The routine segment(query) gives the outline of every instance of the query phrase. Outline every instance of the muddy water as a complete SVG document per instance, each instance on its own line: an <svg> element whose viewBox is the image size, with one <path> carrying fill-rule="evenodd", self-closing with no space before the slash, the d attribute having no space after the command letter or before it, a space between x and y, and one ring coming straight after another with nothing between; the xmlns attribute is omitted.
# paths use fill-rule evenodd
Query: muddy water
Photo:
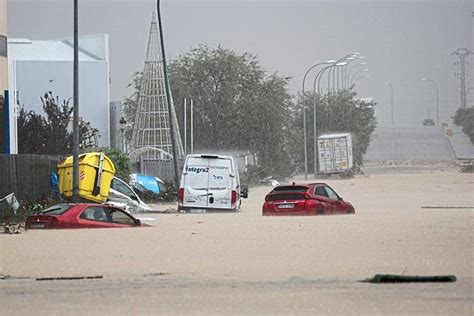
<svg viewBox="0 0 474 316"><path fill-rule="evenodd" d="M310 314L473 314L474 264L474 216L474 176L448 170L401 174L378 174L346 180L326 180L344 199L352 202L357 210L355 215L307 217L261 217L261 204L270 187L252 188L239 213L209 214L142 214L153 227L126 229L32 231L19 235L0 235L1 251L0 273L11 277L0 281L0 305L17 314L37 313L78 314L86 311L90 314L271 314L279 313ZM455 274L459 280L455 283L437 284L377 285L357 282L377 273L414 275ZM97 280L59 281L35 281L39 277L62 277L68 276L103 276Z"/></svg>

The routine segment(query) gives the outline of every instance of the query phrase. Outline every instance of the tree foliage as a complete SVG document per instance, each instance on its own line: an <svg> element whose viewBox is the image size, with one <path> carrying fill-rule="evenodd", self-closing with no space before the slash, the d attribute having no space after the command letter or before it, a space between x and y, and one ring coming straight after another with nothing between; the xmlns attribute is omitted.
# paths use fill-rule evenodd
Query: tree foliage
<svg viewBox="0 0 474 316"><path fill-rule="evenodd" d="M219 47L213 49L203 45L179 56L169 67L170 83L181 134L184 135L184 114L183 99L187 98L187 131L190 132L190 100L194 100L194 148L199 151L208 150L220 151L235 150L248 151L258 159L258 166L252 168L252 172L261 176L285 177L303 169L303 115L301 103L296 104L288 91L288 78L282 77L275 73L269 74L262 68L257 58L250 53L238 54L233 51ZM308 153L309 163L313 160L313 145L314 134L312 130L313 123L312 106L315 99L317 106L317 134L330 133L350 132L353 137L354 162L356 166L362 165L364 155L368 147L371 135L376 125L374 110L375 102L364 102L356 98L356 94L347 89L334 94L324 95L305 93ZM125 112L130 123L135 116L141 73L135 73L132 84L135 88L135 92L125 100Z"/></svg>
<svg viewBox="0 0 474 316"><path fill-rule="evenodd" d="M470 141L474 144L474 108L470 107L472 108L459 108L456 112L455 116L454 117L454 124L455 124L462 127L462 131L469 137Z"/></svg>
<svg viewBox="0 0 474 316"><path fill-rule="evenodd" d="M125 137L129 142L131 141L134 122L138 102L138 98L141 81L142 76L142 72L135 72L132 77L132 82L127 85L128 88L131 87L133 88L133 92L130 96L126 97L123 103L123 109L124 115L128 123L129 128L125 129Z"/></svg>
<svg viewBox="0 0 474 316"><path fill-rule="evenodd" d="M132 171L132 164L128 155L124 153L120 150L115 148L108 148L104 147L102 148L94 148L93 151L96 152L104 152L105 155L110 158L115 168L115 172L114 176L123 180L128 183L129 181L129 177ZM83 152L88 152L87 150Z"/></svg>
<svg viewBox="0 0 474 316"><path fill-rule="evenodd" d="M286 134L292 120L290 109L292 105L291 97L287 91L288 78L281 77L275 73L268 75L263 69L254 55L246 53L240 55L230 50L219 47L212 49L206 46L200 46L180 56L169 65L170 84L180 128L180 134L184 135L183 116L184 118L183 101L186 97L188 101L188 121L187 131L190 132L190 114L189 100L194 99L194 149L199 150L210 150L217 151L238 150L247 151L259 158L259 164L271 175L286 175L292 172L291 163L286 144L291 143ZM136 88L135 93L125 100L125 112L128 118L134 117L141 75L136 72L132 83Z"/></svg>
<svg viewBox="0 0 474 316"><path fill-rule="evenodd" d="M250 53L238 54L233 51L219 47L212 49L206 46L200 46L177 58L175 62L170 65L170 80L173 94L177 108L178 121L183 123L183 98L194 99L194 130L195 148L203 150L238 150L247 151L259 158L259 164L269 173L277 176L288 175L291 171L291 165L286 145L288 141L286 132L291 122L290 108L291 104L291 97L287 91L288 79L275 74L267 74L260 65L258 59ZM181 125L181 134L185 130Z"/></svg>
<svg viewBox="0 0 474 316"><path fill-rule="evenodd" d="M306 115L308 150L311 154L314 149L313 114L314 106L314 102L316 102L317 115L316 119L317 135L336 133L351 133L353 140L353 160L355 166L363 166L363 156L366 152L368 148L372 134L376 126L376 122L374 112L374 108L376 104L374 101L364 101L357 98L355 92L347 90L341 90L336 93L323 95L308 93L305 95ZM309 155L310 166L313 166L313 155ZM299 124L302 129L302 110L301 110Z"/></svg>
<svg viewBox="0 0 474 316"><path fill-rule="evenodd" d="M73 107L69 105L69 102L65 100L60 104L59 97L53 97L52 91L48 91L44 96L40 98L45 116L38 114L33 111L27 111L21 106L18 118L18 149L20 153L32 154L66 155L71 153L72 149L72 132L68 128ZM86 144L90 136L99 131L91 127L88 122L81 121L79 127L79 144Z"/></svg>

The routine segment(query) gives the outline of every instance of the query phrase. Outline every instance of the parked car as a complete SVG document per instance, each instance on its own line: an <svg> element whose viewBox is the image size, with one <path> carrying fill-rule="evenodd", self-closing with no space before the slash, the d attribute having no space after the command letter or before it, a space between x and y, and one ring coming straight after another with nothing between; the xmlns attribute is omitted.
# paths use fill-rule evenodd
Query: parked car
<svg viewBox="0 0 474 316"><path fill-rule="evenodd" d="M76 204L60 204L48 208L35 215L27 217L25 224L25 229L57 229L80 228L108 228L135 227L149 226L141 223L139 219L135 218L125 211L112 205L103 204L81 203Z"/></svg>
<svg viewBox="0 0 474 316"><path fill-rule="evenodd" d="M290 185L281 185L274 188L271 192L266 195L262 210L262 215L316 215L339 214L354 214L355 210L351 203L345 201L330 187L326 183L296 184L294 183Z"/></svg>
<svg viewBox="0 0 474 316"><path fill-rule="evenodd" d="M132 213L135 212L143 212L150 211L151 207L147 205L127 183L118 178L113 177L109 191L107 203L123 208L127 211Z"/></svg>

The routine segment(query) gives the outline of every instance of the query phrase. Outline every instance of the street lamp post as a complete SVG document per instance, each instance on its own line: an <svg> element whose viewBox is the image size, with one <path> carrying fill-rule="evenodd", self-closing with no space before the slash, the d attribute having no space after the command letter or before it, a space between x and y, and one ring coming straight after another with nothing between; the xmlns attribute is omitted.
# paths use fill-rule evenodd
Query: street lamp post
<svg viewBox="0 0 474 316"><path fill-rule="evenodd" d="M306 181L307 177L308 169L307 160L307 141L306 136L307 138L306 123L306 116L305 95L305 82L306 78L310 71L317 67L318 66L326 64L328 62L322 62L314 65L309 68L306 72L303 78L302 85L302 99L303 119L303 123L304 143L304 160L305 178Z"/></svg>
<svg viewBox="0 0 474 316"><path fill-rule="evenodd" d="M387 82L385 84L389 86L391 91L391 124L393 127L394 123L394 117L393 100L393 87L391 83Z"/></svg>
<svg viewBox="0 0 474 316"><path fill-rule="evenodd" d="M370 71L366 68L363 68L365 69L358 70L353 73L350 79L350 82L352 86L354 80L358 74L365 72L366 72Z"/></svg>
<svg viewBox="0 0 474 316"><path fill-rule="evenodd" d="M73 9L74 18L73 27L73 36L74 40L73 55L73 102L74 106L73 111L73 146L72 150L73 162L73 193L72 198L73 202L77 202L79 198L79 57L78 53L79 49L78 28L78 0L74 0Z"/></svg>
<svg viewBox="0 0 474 316"><path fill-rule="evenodd" d="M313 137L313 142L314 168L314 178L316 178L317 170L318 153L317 152L317 121L316 123L317 116L317 112L316 91L316 82L318 81L318 77L321 72L324 70L320 70L317 74L313 82ZM332 65L336 62L334 60L330 60L323 63L321 64L328 64ZM322 69L326 69L328 67L326 67Z"/></svg>
<svg viewBox="0 0 474 316"><path fill-rule="evenodd" d="M329 66L328 79L328 91L331 92L331 89L334 93L339 89L337 81L339 80L338 75L339 71L339 67L343 67L348 63L344 62L339 62L333 64ZM332 90L331 87L331 73L332 75Z"/></svg>
<svg viewBox="0 0 474 316"><path fill-rule="evenodd" d="M317 87L318 93L319 95L321 92L320 85L320 81L325 71L331 68L332 64L321 69L316 76L317 83ZM329 78L328 79L329 81Z"/></svg>
<svg viewBox="0 0 474 316"><path fill-rule="evenodd" d="M122 116L119 121L121 128L120 127L122 142L122 152L125 153L126 153L125 138L125 128L127 123L126 119Z"/></svg>
<svg viewBox="0 0 474 316"><path fill-rule="evenodd" d="M357 58L360 58L360 54L357 52L355 53L351 53L344 56L337 60L336 61L329 69L328 74L328 94L330 91L330 82L331 78L330 77L332 72L334 73L334 70L332 67L337 66L344 66L351 62L353 60ZM334 83L334 74L333 75L333 86L335 86Z"/></svg>
<svg viewBox="0 0 474 316"><path fill-rule="evenodd" d="M172 146L173 157L174 173L174 182L177 187L179 186L178 161L178 151L176 142L174 121L171 114L173 113L172 109L171 98L171 89L170 91L168 76L167 71L167 67L165 50L163 32L161 13L160 4L160 0L156 0L157 14L159 31L159 35L160 45L162 56L162 62L165 88L165 92L167 103L167 107L169 115L169 127Z"/></svg>
<svg viewBox="0 0 474 316"><path fill-rule="evenodd" d="M187 101L185 97L184 100L184 114L183 112L184 120L184 154L186 157L187 151Z"/></svg>
<svg viewBox="0 0 474 316"><path fill-rule="evenodd" d="M436 89L436 98L437 102L436 111L437 113L436 126L439 126L439 90L438 86L435 81L427 78L422 78L422 81L427 81L433 84Z"/></svg>
<svg viewBox="0 0 474 316"><path fill-rule="evenodd" d="M327 87L328 93L329 95L331 92L331 73L333 70L334 65L332 65L329 67L328 74L328 78L327 82L328 88Z"/></svg>
<svg viewBox="0 0 474 316"><path fill-rule="evenodd" d="M346 63L347 64L343 66L341 70L341 88L343 89L347 88L346 87L345 81L346 83L345 77L347 72L346 68L348 67L351 62L359 58L359 57L355 55L350 57L349 57L345 59Z"/></svg>
<svg viewBox="0 0 474 316"><path fill-rule="evenodd" d="M366 64L365 62L361 62L363 63L356 64L349 68L346 74L346 82L348 87L350 88L351 83L350 78L351 78L351 74L352 70L358 67L362 66L366 66Z"/></svg>
<svg viewBox="0 0 474 316"><path fill-rule="evenodd" d="M352 82L351 86L354 87L357 82L361 79L364 78L370 78L370 75L363 75L357 78Z"/></svg>

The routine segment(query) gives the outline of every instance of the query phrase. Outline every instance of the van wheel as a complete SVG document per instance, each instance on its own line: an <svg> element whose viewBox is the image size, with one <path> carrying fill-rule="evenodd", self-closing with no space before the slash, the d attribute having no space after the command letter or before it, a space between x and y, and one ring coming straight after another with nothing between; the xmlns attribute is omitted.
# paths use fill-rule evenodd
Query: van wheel
<svg viewBox="0 0 474 316"><path fill-rule="evenodd" d="M186 208L179 208L178 211L180 213L189 213L190 210Z"/></svg>

